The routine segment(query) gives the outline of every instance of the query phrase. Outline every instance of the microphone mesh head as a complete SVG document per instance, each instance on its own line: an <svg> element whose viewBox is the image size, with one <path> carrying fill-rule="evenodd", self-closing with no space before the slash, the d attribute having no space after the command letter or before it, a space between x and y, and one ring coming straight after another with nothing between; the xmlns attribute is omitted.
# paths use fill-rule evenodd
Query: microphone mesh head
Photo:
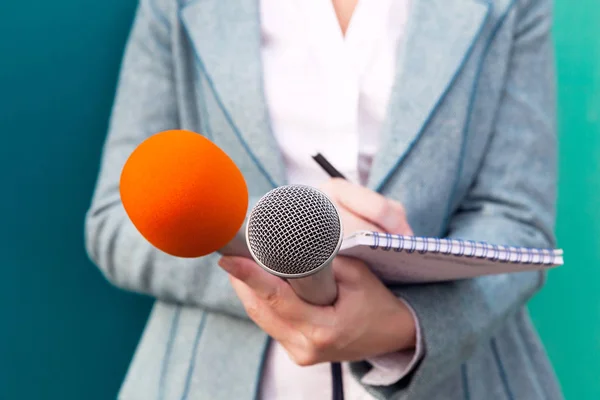
<svg viewBox="0 0 600 400"><path fill-rule="evenodd" d="M247 239L250 250L255 259L274 272L287 275L306 274L322 266L337 250L342 236L340 217L335 207L329 198L321 192L311 187L299 185L287 185L272 190L260 199L250 214L247 227Z"/></svg>

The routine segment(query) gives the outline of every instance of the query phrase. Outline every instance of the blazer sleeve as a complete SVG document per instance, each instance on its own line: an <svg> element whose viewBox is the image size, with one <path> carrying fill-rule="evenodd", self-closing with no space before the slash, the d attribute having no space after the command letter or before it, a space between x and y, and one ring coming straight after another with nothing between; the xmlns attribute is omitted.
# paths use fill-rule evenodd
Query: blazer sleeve
<svg viewBox="0 0 600 400"><path fill-rule="evenodd" d="M218 255L214 254L196 259L183 259L170 256L156 249L145 240L127 217L120 199L119 180L123 165L135 147L152 134L171 129L177 129L179 125L171 47L171 29L166 8L152 0L140 0L122 64L115 102L103 151L99 175L91 204L85 219L85 244L89 256L110 282L121 288L153 296L162 300L199 306L240 316L245 316L243 309L228 281L226 273L217 265ZM176 4L165 0L164 4Z"/></svg>
<svg viewBox="0 0 600 400"><path fill-rule="evenodd" d="M554 228L557 157L557 142L555 130L555 93L553 49L550 35L551 23L551 1L534 1L518 5L512 53L494 128L489 146L475 181L450 219L448 237L487 241L492 243L546 248L555 246ZM394 386L372 388L386 396L408 390L411 385L423 385L433 387L459 368L470 356L477 345L490 339L508 316L523 306L542 286L546 275L541 272L524 272L435 284L398 287L394 288L395 293L409 303L417 315L424 341L425 354L409 382L404 381Z"/></svg>

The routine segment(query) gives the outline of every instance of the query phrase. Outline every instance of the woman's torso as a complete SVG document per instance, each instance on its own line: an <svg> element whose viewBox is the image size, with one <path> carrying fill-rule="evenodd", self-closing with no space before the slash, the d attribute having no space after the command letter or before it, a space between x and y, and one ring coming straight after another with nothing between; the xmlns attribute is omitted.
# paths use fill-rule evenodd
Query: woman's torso
<svg viewBox="0 0 600 400"><path fill-rule="evenodd" d="M471 185L488 145L511 50L512 3L497 1L488 6L475 2L444 2L435 0L426 8L421 4L412 15L428 21L415 30L398 58L400 64L389 99L389 112L382 123L379 144L366 185L404 204L413 230L419 235L437 236L444 232L448 214ZM260 57L261 39L257 5L254 0L241 0L234 5L218 0L201 0L178 6L172 1L158 1L156 9L171 27L171 50L176 56L173 60L173 78L176 82L179 119L182 128L204 133L228 153L244 173L252 196L259 196L274 186L286 183L286 173L270 123L263 89ZM256 326L236 313L224 313L157 302L152 313L120 394L120 399L251 399L257 393L268 339ZM523 308L474 350L463 365L431 387L422 382L408 396L413 399L552 399L555 378L526 312ZM223 279L219 272L206 271L207 279ZM211 301L217 309L222 299L215 292Z"/></svg>

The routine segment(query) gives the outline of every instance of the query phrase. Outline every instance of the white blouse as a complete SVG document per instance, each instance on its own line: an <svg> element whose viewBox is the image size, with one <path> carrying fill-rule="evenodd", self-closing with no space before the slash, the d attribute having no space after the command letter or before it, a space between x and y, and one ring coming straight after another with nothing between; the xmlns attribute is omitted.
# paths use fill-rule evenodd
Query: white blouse
<svg viewBox="0 0 600 400"><path fill-rule="evenodd" d="M359 0L345 35L341 31L331 0L261 0L261 12L263 79L268 108L274 133L286 165L288 182L318 186L329 178L310 156L319 151L351 181L362 184L366 183L373 158L378 149L380 128L387 111L387 106L396 71L396 55L407 19L409 5L408 0ZM261 399L331 399L331 383L330 366L326 363L309 367L300 367L293 363L279 344L274 341L267 355L261 389ZM363 379L363 383L388 385L395 382L411 370L422 353L420 335L418 331L417 351L401 352L371 360L374 367ZM368 399L372 398L349 374L347 365L343 365L344 389L346 399Z"/></svg>

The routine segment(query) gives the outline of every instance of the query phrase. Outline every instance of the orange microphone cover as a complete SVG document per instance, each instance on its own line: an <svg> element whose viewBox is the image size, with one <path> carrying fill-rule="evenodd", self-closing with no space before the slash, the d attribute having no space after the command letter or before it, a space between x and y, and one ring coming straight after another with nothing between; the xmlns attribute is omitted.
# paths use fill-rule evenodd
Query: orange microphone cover
<svg viewBox="0 0 600 400"><path fill-rule="evenodd" d="M243 175L226 153L202 135L185 130L172 130L155 134L141 143L132 153L124 165L120 180L120 192L123 205L130 219L142 235L155 247L171 255L181 257L199 257L221 249L232 240L243 224L248 206L248 191Z"/></svg>

